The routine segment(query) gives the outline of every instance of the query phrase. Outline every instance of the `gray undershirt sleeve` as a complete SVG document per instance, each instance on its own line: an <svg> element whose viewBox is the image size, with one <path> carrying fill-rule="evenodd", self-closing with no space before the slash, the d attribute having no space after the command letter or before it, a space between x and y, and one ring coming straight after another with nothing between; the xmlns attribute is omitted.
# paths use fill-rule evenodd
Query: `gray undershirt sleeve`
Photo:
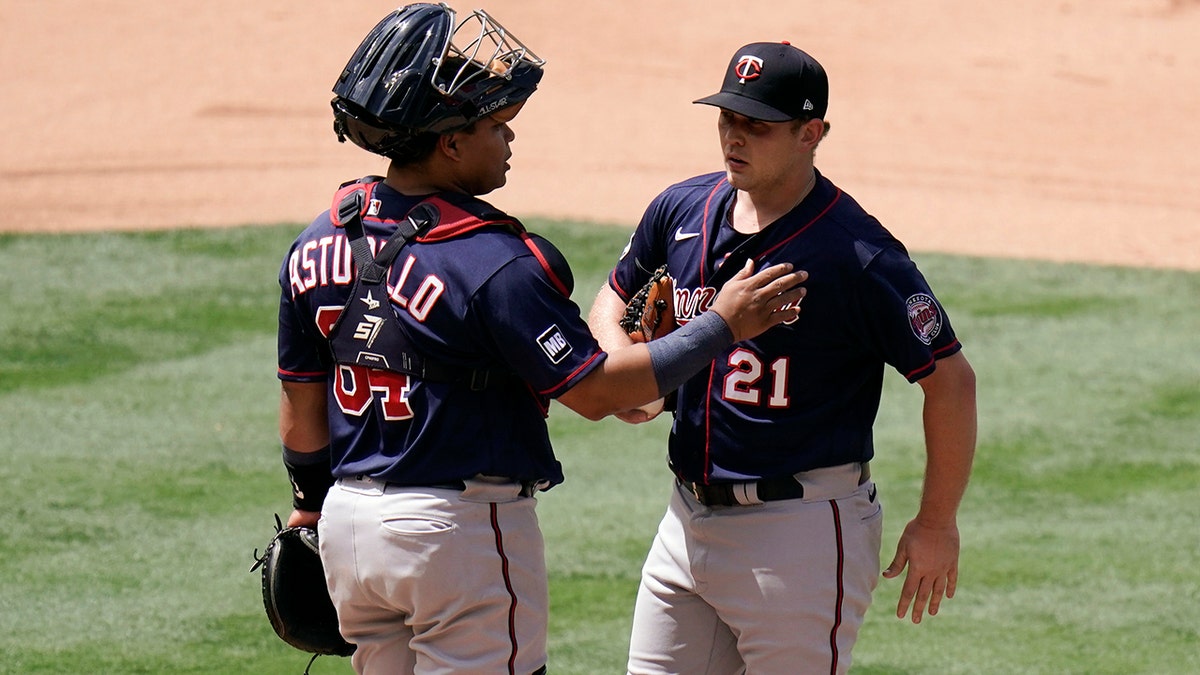
<svg viewBox="0 0 1200 675"><path fill-rule="evenodd" d="M714 311L707 311L680 328L665 336L647 343L660 397L664 396L676 389L715 358L726 348L733 343L733 333L722 317Z"/></svg>

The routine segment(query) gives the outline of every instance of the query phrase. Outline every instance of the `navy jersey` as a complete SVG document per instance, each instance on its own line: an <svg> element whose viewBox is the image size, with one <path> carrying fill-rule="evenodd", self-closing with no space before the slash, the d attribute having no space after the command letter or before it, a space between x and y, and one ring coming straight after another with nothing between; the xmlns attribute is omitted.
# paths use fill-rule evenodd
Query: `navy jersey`
<svg viewBox="0 0 1200 675"><path fill-rule="evenodd" d="M879 406L885 362L914 382L934 371L936 361L961 349L942 307L900 242L848 195L818 173L814 188L797 207L756 235L741 234L732 229L730 214L736 192L720 172L677 183L654 199L609 278L609 286L626 301L664 263L675 283L675 317L680 326L707 309L723 283L752 258L756 270L785 261L810 273L799 319L772 328L755 338L737 343L680 388L669 448L671 465L683 479L703 483L750 480L871 459L873 455L872 426Z"/></svg>
<svg viewBox="0 0 1200 675"><path fill-rule="evenodd" d="M510 226L488 225L467 213L467 207L490 207L477 199L441 194L442 222L403 247L388 273L388 300L419 355L448 367L507 370L516 377L498 378L481 391L462 383L426 381L400 373L332 362L327 338L350 293L355 273L347 233L323 212L294 242L280 269L281 294L278 341L278 377L284 381L327 382L333 474L338 477L365 475L399 484L420 485L440 484L483 474L561 483L562 470L552 451L545 421L550 398L563 394L605 358L558 273L525 241L529 236L517 221L496 211ZM367 185L369 206L362 223L373 252L378 250L420 198L401 195L381 182Z"/></svg>

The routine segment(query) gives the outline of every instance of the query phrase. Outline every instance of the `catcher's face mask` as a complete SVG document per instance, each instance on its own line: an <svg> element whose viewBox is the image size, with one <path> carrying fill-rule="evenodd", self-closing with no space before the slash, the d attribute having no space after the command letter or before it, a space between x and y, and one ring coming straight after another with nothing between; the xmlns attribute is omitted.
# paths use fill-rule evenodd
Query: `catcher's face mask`
<svg viewBox="0 0 1200 675"><path fill-rule="evenodd" d="M442 55L436 59L431 85L468 121L457 124L449 118L432 124L431 131L442 132L466 125L475 120L493 114L502 109L524 101L532 94L541 78L544 60L536 56L518 39L482 10L475 10L457 25L446 44ZM455 12L447 8L453 23Z"/></svg>

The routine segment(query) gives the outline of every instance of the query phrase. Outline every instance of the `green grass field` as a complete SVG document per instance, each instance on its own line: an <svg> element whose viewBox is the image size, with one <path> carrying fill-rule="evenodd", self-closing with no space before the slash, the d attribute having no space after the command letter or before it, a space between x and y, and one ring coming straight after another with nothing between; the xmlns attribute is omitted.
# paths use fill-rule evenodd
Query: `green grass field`
<svg viewBox="0 0 1200 675"><path fill-rule="evenodd" d="M276 226L207 231L57 236L0 236L0 437L5 453L0 469L0 673L300 673L307 659L274 636L262 610L258 574L249 574L253 551L273 534L273 513L286 513L290 499L277 447L274 333L277 264L298 227ZM882 582L855 653L855 673L882 675L929 673L1200 673L1200 274L917 254L918 261L948 310L979 379L980 438L975 475L960 515L963 544L959 593L938 615L917 627L894 618L899 581ZM622 672L637 573L670 489L664 458L665 420L633 428L612 420L593 424L556 405L550 426L568 482L539 498L551 577L551 673L590 675ZM876 475L886 507L885 563L918 498L922 461L919 390L890 372L877 428ZM576 270L576 300L586 309L629 231L532 221L529 226L559 244ZM351 672L347 660L324 656L312 668L314 674Z"/></svg>

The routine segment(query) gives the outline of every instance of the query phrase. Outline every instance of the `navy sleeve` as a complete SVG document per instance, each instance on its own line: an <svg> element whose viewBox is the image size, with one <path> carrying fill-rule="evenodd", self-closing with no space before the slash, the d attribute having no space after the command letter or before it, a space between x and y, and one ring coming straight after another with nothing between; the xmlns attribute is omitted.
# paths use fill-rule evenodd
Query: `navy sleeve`
<svg viewBox="0 0 1200 675"><path fill-rule="evenodd" d="M668 221L664 215L668 209L664 192L651 202L609 276L608 283L621 299L627 302L649 279L654 270L667 261L662 230Z"/></svg>
<svg viewBox="0 0 1200 675"><path fill-rule="evenodd" d="M911 259L900 250L889 248L880 252L868 266L860 278L851 309L853 325L869 348L911 382L915 382L933 372L936 360L955 353L961 349L948 317L925 279Z"/></svg>
<svg viewBox="0 0 1200 675"><path fill-rule="evenodd" d="M288 278L287 257L280 276L281 293L278 317L277 350L278 379L299 382L314 382L327 380L329 365L323 356L324 342L310 327L313 323L302 315L302 308L293 300Z"/></svg>
<svg viewBox="0 0 1200 675"><path fill-rule="evenodd" d="M508 365L540 394L553 398L563 393L598 366L606 356L584 322L579 307L556 286L533 256L520 256L502 267L479 289L470 306L471 323L482 327L497 351Z"/></svg>

